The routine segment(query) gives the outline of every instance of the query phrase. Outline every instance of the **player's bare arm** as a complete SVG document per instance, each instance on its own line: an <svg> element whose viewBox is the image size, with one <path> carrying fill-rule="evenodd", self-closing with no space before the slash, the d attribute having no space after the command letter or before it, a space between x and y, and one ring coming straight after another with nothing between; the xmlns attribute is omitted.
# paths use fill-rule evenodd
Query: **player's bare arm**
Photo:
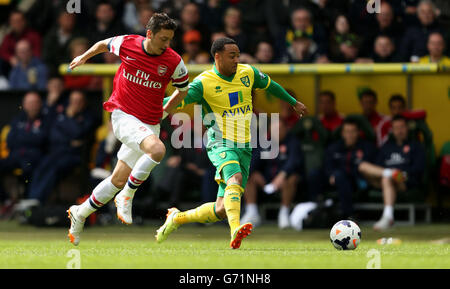
<svg viewBox="0 0 450 289"><path fill-rule="evenodd" d="M168 113L172 112L182 101L187 95L189 90L181 91L177 89L176 89L170 97L166 104L164 105L163 110Z"/></svg>
<svg viewBox="0 0 450 289"><path fill-rule="evenodd" d="M69 69L72 70L77 67L84 64L85 62L94 56L99 54L101 53L108 52L108 45L109 39L105 39L96 43L92 46L84 53L83 54L78 56L73 59L69 66Z"/></svg>

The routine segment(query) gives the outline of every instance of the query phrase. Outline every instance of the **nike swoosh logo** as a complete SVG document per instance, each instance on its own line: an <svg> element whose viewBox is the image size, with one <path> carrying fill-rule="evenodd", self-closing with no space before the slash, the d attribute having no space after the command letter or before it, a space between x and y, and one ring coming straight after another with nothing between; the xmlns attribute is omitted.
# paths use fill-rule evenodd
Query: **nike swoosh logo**
<svg viewBox="0 0 450 289"><path fill-rule="evenodd" d="M137 60L132 58L131 58L128 56L126 56L126 59L129 60Z"/></svg>

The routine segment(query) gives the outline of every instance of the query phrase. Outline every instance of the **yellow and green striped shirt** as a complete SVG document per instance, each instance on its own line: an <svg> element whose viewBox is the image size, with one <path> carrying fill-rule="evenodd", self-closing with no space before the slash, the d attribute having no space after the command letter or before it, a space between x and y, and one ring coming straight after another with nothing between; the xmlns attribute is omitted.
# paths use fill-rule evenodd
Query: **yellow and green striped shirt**
<svg viewBox="0 0 450 289"><path fill-rule="evenodd" d="M280 88L269 76L250 65L246 64L238 64L236 73L228 77L220 74L214 65L212 69L205 71L196 77L189 85L189 93L178 108L182 109L186 104L197 103L202 105L202 112L203 124L208 128L208 142L207 147L213 146L219 142L222 144L231 142L235 145L239 143L246 147L250 144L251 138L251 132L250 128L253 114L252 99L252 90L256 88L262 89L266 89L273 86L273 84ZM277 91L276 95L294 105L297 101L289 96L284 90L280 93Z"/></svg>

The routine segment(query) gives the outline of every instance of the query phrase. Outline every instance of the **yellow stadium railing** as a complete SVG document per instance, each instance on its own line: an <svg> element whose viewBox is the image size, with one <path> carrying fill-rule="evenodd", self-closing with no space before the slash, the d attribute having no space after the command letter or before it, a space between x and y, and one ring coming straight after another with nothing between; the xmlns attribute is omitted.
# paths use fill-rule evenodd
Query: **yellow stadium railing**
<svg viewBox="0 0 450 289"><path fill-rule="evenodd" d="M447 71L446 67L440 67L436 64L397 63L368 64L356 63L348 64L255 64L255 66L270 74L350 74L373 73L379 74L400 73L435 73L441 71ZM68 74L73 75L86 75L109 76L113 76L117 70L119 66L118 64L85 64L71 71L68 70L68 64L62 64L59 68L60 73L64 75ZM188 71L194 75L199 74L203 71L211 68L210 64L205 65L187 65Z"/></svg>

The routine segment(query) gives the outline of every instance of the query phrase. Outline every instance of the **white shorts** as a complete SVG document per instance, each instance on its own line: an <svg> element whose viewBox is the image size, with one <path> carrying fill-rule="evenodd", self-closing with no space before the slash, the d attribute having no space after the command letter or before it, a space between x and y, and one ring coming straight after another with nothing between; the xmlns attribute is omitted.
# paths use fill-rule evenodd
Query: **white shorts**
<svg viewBox="0 0 450 289"><path fill-rule="evenodd" d="M119 109L115 109L111 115L111 121L114 134L122 144L117 156L119 160L124 161L132 169L137 161L144 153L140 148L140 143L147 137L151 135L155 135L159 137L160 129L160 125L150 125L144 123L135 117L122 111Z"/></svg>

